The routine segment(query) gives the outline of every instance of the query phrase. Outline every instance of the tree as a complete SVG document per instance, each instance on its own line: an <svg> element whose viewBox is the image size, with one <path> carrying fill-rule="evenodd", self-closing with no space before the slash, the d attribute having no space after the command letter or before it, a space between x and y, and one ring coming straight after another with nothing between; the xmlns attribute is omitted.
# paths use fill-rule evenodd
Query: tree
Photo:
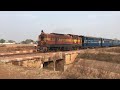
<svg viewBox="0 0 120 90"><path fill-rule="evenodd" d="M25 41L21 41L22 44L26 44L26 42Z"/></svg>
<svg viewBox="0 0 120 90"><path fill-rule="evenodd" d="M0 43L5 43L5 40L4 39L0 39Z"/></svg>
<svg viewBox="0 0 120 90"><path fill-rule="evenodd" d="M8 43L14 43L16 42L12 40L8 40Z"/></svg>
<svg viewBox="0 0 120 90"><path fill-rule="evenodd" d="M35 42L31 39L25 39L27 40L20 42L23 44L30 44L31 42Z"/></svg>
<svg viewBox="0 0 120 90"><path fill-rule="evenodd" d="M30 42L35 42L31 39L26 39L25 43L26 42L28 44L32 43Z"/></svg>

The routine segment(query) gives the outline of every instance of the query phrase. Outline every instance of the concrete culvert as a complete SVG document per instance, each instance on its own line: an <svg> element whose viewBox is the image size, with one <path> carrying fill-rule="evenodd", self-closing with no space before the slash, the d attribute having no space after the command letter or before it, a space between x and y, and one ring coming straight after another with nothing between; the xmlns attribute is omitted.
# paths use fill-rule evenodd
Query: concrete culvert
<svg viewBox="0 0 120 90"><path fill-rule="evenodd" d="M19 65L19 62L17 61L12 61L12 64L15 65Z"/></svg>
<svg viewBox="0 0 120 90"><path fill-rule="evenodd" d="M54 69L54 62L52 61L47 61L49 62L44 62L43 65L43 69L55 70Z"/></svg>
<svg viewBox="0 0 120 90"><path fill-rule="evenodd" d="M60 60L56 60L55 65L55 70L58 71L64 71L64 60L62 59L58 59Z"/></svg>

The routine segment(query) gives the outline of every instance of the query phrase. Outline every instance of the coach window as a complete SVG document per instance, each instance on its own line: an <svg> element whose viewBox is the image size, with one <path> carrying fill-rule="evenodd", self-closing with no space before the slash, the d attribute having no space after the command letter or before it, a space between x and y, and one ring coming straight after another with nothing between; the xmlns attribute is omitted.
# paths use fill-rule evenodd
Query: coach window
<svg viewBox="0 0 120 90"><path fill-rule="evenodd" d="M84 43L87 43L87 40L84 40Z"/></svg>

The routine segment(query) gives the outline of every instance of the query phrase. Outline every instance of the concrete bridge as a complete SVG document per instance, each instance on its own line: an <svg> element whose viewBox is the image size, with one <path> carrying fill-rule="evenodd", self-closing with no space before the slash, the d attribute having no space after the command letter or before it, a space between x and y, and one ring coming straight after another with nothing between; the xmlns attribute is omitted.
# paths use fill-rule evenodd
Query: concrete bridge
<svg viewBox="0 0 120 90"><path fill-rule="evenodd" d="M42 68L52 69L50 70L59 71L63 71L65 70L65 66L70 64L74 62L77 56L81 51L70 51L66 52L62 52L48 53L44 53L44 55L35 56L29 57L20 58L16 58L9 60L11 59L7 60L0 60L2 62L9 64L17 65L25 67L39 68L43 69Z"/></svg>

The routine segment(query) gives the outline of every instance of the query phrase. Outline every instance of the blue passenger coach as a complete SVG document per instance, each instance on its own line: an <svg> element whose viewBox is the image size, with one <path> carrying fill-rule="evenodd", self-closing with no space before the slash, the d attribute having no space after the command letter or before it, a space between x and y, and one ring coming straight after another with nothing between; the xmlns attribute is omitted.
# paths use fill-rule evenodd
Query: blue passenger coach
<svg viewBox="0 0 120 90"><path fill-rule="evenodd" d="M119 46L120 44L120 40L113 40L113 46Z"/></svg>
<svg viewBox="0 0 120 90"><path fill-rule="evenodd" d="M102 38L102 47L108 47L113 46L113 40L112 39L108 39Z"/></svg>
<svg viewBox="0 0 120 90"><path fill-rule="evenodd" d="M82 36L82 40L83 40L82 44L83 48L87 48L96 47L101 47L101 40L103 39L94 37L86 36Z"/></svg>

